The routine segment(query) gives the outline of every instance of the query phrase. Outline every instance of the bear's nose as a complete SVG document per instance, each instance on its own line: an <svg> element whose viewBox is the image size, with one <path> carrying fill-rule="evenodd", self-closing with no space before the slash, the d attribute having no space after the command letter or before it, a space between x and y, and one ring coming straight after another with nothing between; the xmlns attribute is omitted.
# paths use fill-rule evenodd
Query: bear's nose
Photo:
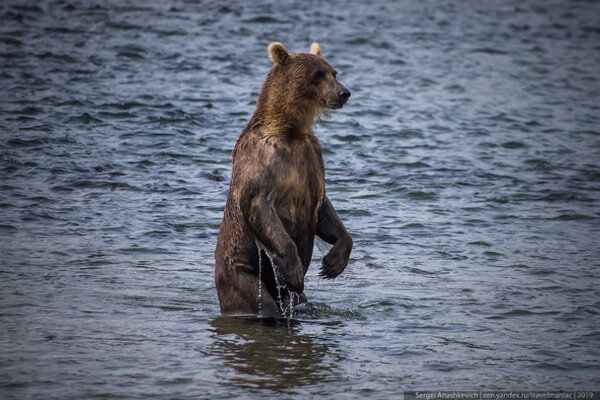
<svg viewBox="0 0 600 400"><path fill-rule="evenodd" d="M351 94L349 90L345 88L343 88L339 93L339 98L342 103L344 103L347 101Z"/></svg>

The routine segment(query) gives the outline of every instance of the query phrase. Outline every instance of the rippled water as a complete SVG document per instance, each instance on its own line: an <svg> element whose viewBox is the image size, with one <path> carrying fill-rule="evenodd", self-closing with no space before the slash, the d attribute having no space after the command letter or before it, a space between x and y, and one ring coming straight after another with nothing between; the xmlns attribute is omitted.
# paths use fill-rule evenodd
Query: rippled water
<svg viewBox="0 0 600 400"><path fill-rule="evenodd" d="M496 389L587 390L600 388L599 268L600 262L600 2L522 1L290 2L259 4L251 2L103 2L69 1L25 2L14 0L0 2L0 398L27 399L262 397L391 398L408 389ZM261 84L270 66L265 46L277 39L293 51L307 51L311 41L319 41L325 56L353 94L348 105L315 128L324 150L328 194L356 243L346 272L333 282L318 279L318 265L327 248L319 247L307 276L306 293L315 311L294 321L276 324L220 317L213 277L213 250L229 184L233 144L252 112Z"/></svg>

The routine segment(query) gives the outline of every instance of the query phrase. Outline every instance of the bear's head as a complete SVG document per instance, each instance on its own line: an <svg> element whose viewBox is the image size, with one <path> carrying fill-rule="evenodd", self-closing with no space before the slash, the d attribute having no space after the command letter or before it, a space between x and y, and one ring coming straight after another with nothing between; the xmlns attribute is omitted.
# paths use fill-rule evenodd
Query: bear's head
<svg viewBox="0 0 600 400"><path fill-rule="evenodd" d="M313 43L310 48L310 53L301 52L290 54L280 42L273 42L268 47L269 57L274 64L265 83L269 82L263 89L269 91L268 96L271 103L280 105L279 109L287 110L291 113L300 114L305 113L304 117L312 124L317 116L329 114L329 110L342 108L350 96L350 91L336 80L337 72L324 60L319 43Z"/></svg>

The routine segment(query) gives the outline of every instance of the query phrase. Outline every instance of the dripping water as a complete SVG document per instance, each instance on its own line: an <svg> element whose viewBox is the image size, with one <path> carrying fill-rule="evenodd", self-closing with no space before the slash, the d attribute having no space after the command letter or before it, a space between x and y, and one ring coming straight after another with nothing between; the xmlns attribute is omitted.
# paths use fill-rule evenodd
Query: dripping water
<svg viewBox="0 0 600 400"><path fill-rule="evenodd" d="M263 268L262 260L261 249L262 248L258 247L258 258L259 270L258 279L259 283L258 290L258 302L259 318L262 318L262 266Z"/></svg>
<svg viewBox="0 0 600 400"><path fill-rule="evenodd" d="M293 319L293 301L295 294L294 292L290 291L289 294L289 318L292 319Z"/></svg>
<svg viewBox="0 0 600 400"><path fill-rule="evenodd" d="M281 293L281 286L278 279L277 272L277 267L269 253L265 251L265 253L268 257L271 263L271 264L274 274L275 281L278 293L277 297L278 299L279 306L282 313L283 315L284 311L284 310Z"/></svg>
<svg viewBox="0 0 600 400"><path fill-rule="evenodd" d="M277 274L277 267L269 253L265 251L265 253L269 259L271 263L273 269L275 280L276 285L278 292L277 296L279 307L281 311L283 317L292 319L294 314L293 311L294 299L295 293L289 291L289 304L287 308L284 307L283 302L283 297L281 293L281 289L283 285L280 284ZM258 251L258 255L259 273L258 277L259 281L258 292L258 297L259 317L262 318L262 270L263 266L262 255L262 248L257 245Z"/></svg>

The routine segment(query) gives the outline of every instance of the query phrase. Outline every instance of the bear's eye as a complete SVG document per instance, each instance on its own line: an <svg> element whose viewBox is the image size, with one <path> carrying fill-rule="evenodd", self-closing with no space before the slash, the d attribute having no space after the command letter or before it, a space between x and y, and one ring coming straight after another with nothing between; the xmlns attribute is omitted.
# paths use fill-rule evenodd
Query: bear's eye
<svg viewBox="0 0 600 400"><path fill-rule="evenodd" d="M325 73L322 71L318 71L314 73L313 78L316 82L320 81L321 80L325 77Z"/></svg>
<svg viewBox="0 0 600 400"><path fill-rule="evenodd" d="M334 79L336 79L337 75L337 71L334 70L332 73Z"/></svg>

